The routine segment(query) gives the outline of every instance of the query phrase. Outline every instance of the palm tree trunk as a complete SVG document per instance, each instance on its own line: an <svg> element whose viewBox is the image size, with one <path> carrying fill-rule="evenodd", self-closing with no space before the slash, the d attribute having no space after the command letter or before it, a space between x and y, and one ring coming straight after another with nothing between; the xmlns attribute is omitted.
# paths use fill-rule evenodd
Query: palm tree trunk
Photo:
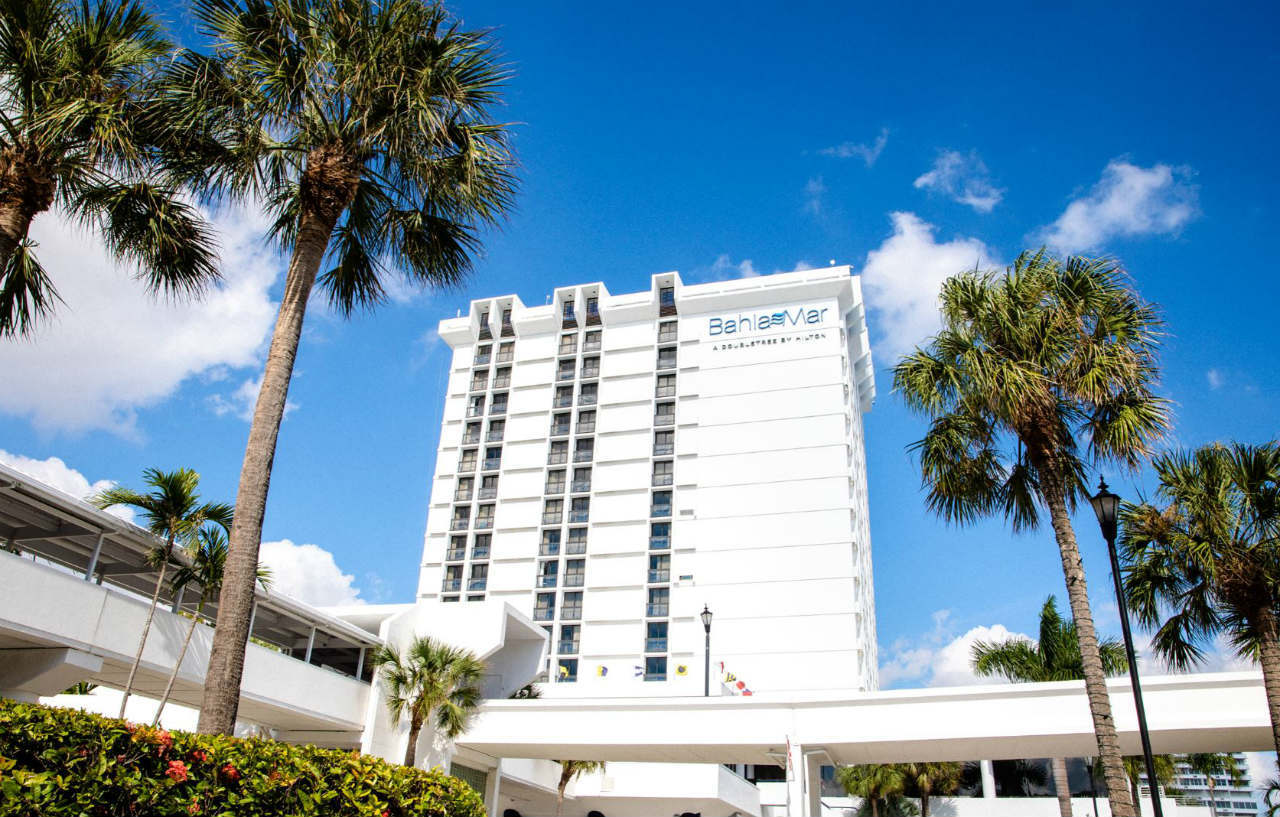
<svg viewBox="0 0 1280 817"><path fill-rule="evenodd" d="M1259 634L1259 657L1273 733L1273 739L1277 752L1280 752L1280 635L1275 614L1269 607L1263 606L1254 617Z"/></svg>
<svg viewBox="0 0 1280 817"><path fill-rule="evenodd" d="M1059 550L1073 618L1076 626L1086 689L1113 817L1136 817L1136 802L1130 801L1126 779L1096 634L1089 604L1085 574L1062 490L1045 486L1045 496Z"/></svg>
<svg viewBox="0 0 1280 817"><path fill-rule="evenodd" d="M178 674L192 639L195 630L199 622L199 615L203 609L203 600L198 606L186 635L181 649L168 680L163 694L157 707L152 723L153 727L159 724L162 712L170 696Z"/></svg>
<svg viewBox="0 0 1280 817"><path fill-rule="evenodd" d="M1051 760L1052 774L1059 804L1059 808L1061 817L1072 817L1071 795L1065 758L1058 757Z"/></svg>
<svg viewBox="0 0 1280 817"><path fill-rule="evenodd" d="M234 728L256 582L263 519L277 441L309 297L339 212L330 216L307 209L300 217L297 239L251 425L239 483L214 634L204 690L198 732L231 734Z"/></svg>
<svg viewBox="0 0 1280 817"><path fill-rule="evenodd" d="M1141 817L1140 792L1137 778L1132 778L1129 783L1133 806L1136 817Z"/></svg>
<svg viewBox="0 0 1280 817"><path fill-rule="evenodd" d="M930 812L929 799L929 795L923 791L920 798L921 808L920 807L921 817L929 817Z"/></svg>
<svg viewBox="0 0 1280 817"><path fill-rule="evenodd" d="M404 765L411 768L415 766L417 746L423 724L423 720L416 715L411 717L410 727L404 761Z"/></svg>
<svg viewBox="0 0 1280 817"><path fill-rule="evenodd" d="M121 700L118 718L124 719L127 702L130 696L148 637L158 603L158 599L162 589L175 539L174 531L170 531L162 562L139 641L137 650L132 663L124 691Z"/></svg>
<svg viewBox="0 0 1280 817"><path fill-rule="evenodd" d="M872 817L878 817L878 798L874 797L867 798L870 800Z"/></svg>
<svg viewBox="0 0 1280 817"><path fill-rule="evenodd" d="M11 147L0 153L0 238L0 271L6 269L11 257L21 242L26 238L35 215L46 210L52 205L57 185L50 174L39 161L32 162L32 154L20 148Z"/></svg>
<svg viewBox="0 0 1280 817"><path fill-rule="evenodd" d="M563 802L565 790L573 775L573 769L568 765L566 761L560 761L562 766L561 774L557 789L557 802L556 817L561 817L563 808Z"/></svg>
<svg viewBox="0 0 1280 817"><path fill-rule="evenodd" d="M1210 800L1210 811L1211 817L1217 817L1215 784L1212 773L1206 774Z"/></svg>
<svg viewBox="0 0 1280 817"><path fill-rule="evenodd" d="M13 254L22 240L27 236L34 214L24 210L19 203L0 197L0 270L6 269Z"/></svg>

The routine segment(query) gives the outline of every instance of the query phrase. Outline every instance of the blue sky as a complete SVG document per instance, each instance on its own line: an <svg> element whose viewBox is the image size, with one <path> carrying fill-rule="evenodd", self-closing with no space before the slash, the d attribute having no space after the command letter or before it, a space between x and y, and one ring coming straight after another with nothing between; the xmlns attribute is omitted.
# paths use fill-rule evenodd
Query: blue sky
<svg viewBox="0 0 1280 817"><path fill-rule="evenodd" d="M887 684L905 686L953 681L965 639L994 631L1031 632L1043 597L1064 590L1057 552L1047 531L1014 537L998 522L955 531L931 517L922 503L917 467L904 450L923 430L892 393L885 366L933 327L932 297L942 276L979 261L1000 263L1037 244L1118 255L1145 297L1161 304L1170 326L1164 352L1164 391L1177 405L1173 444L1273 438L1280 401L1273 316L1280 290L1269 263L1276 223L1277 13L1273 5L1220 4L1209 13L1184 4L1075 4L1046 11L1015 2L951 13L923 4L503 4L474 0L455 7L469 26L493 27L517 73L507 93L524 179L518 209L502 231L490 235L471 284L463 291L399 297L376 314L343 322L313 303L276 462L265 531L273 556L297 573L297 588L321 600L407 601L414 590L448 359L433 327L475 297L514 292L535 305L556 285L602 279L615 293L643 288L652 273L676 268L690 281L846 262L864 273L880 396L866 423L879 636ZM135 484L143 467L196 467L209 498L232 499L247 430L242 414L260 367L284 265L260 244L261 224L252 213L216 213L226 250L227 286L198 306L156 304L55 215L41 216L34 233L68 307L36 340L0 348L0 445L8 459L73 490L104 479ZM1091 518L1077 525L1101 625L1116 632L1104 551ZM1130 497L1150 480L1116 474L1112 486ZM180 11L169 10L175 37L194 42Z"/></svg>

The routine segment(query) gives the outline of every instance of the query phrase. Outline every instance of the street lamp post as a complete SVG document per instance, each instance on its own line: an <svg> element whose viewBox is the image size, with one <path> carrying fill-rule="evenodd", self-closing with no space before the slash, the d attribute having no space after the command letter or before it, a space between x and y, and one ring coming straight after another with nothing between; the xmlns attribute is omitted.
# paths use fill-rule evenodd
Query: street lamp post
<svg viewBox="0 0 1280 817"><path fill-rule="evenodd" d="M705 645L704 695L704 697L709 697L710 679L710 637L712 618L713 614L704 603L704 609L700 615L704 628L706 640Z"/></svg>
<svg viewBox="0 0 1280 817"><path fill-rule="evenodd" d="M1146 774L1152 797L1152 804L1155 817L1163 817L1159 794L1159 785L1155 770L1138 671L1121 576L1120 566L1115 543L1117 531L1117 519L1120 497L1110 492L1104 480L1100 479L1098 493L1089 499L1092 505L1107 543L1122 631L1135 703ZM1136 802L1134 808L1139 808Z"/></svg>

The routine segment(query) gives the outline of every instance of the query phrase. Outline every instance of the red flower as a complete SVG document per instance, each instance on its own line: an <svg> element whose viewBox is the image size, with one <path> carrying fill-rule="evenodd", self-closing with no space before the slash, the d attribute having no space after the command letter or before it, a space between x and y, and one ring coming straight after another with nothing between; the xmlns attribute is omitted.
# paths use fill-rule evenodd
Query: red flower
<svg viewBox="0 0 1280 817"><path fill-rule="evenodd" d="M222 767L221 771L229 780L234 781L238 780L240 778L240 774L234 765L227 763Z"/></svg>
<svg viewBox="0 0 1280 817"><path fill-rule="evenodd" d="M167 769L165 773L170 778L176 783L186 782L188 775L188 770L184 762L178 760L174 760L169 762Z"/></svg>
<svg viewBox="0 0 1280 817"><path fill-rule="evenodd" d="M189 805L187 810L189 814L197 814L201 811L198 801L193 799L192 803Z"/></svg>
<svg viewBox="0 0 1280 817"><path fill-rule="evenodd" d="M202 750L197 749L193 751L191 755L194 760L201 762L206 762L208 758L207 754Z"/></svg>

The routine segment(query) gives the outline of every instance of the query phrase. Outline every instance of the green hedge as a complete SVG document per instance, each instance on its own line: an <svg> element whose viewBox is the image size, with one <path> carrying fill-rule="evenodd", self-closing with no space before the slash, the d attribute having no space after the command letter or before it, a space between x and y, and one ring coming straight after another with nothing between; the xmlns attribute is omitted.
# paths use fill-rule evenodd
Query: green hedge
<svg viewBox="0 0 1280 817"><path fill-rule="evenodd" d="M239 739L153 729L78 711L23 704L0 698L0 817L113 817L117 815L239 817L485 817L482 799L467 783L439 772L411 769L352 752L291 745L267 739Z"/></svg>

